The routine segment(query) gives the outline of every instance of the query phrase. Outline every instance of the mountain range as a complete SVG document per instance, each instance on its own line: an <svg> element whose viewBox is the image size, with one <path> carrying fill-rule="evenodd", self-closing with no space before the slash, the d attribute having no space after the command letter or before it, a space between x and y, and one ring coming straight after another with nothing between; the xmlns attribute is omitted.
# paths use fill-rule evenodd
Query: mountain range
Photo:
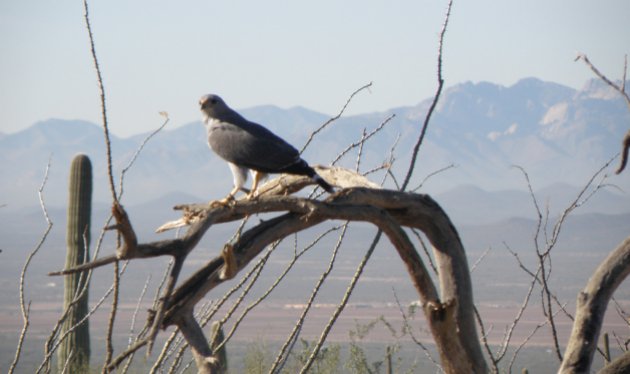
<svg viewBox="0 0 630 374"><path fill-rule="evenodd" d="M630 125L630 113L619 96L597 80L589 81L579 90L530 78L507 87L485 82L457 84L445 90L428 129L410 186L421 193L429 193L446 210L460 234L472 264L486 248L494 249L474 274L478 300L495 300L513 297L501 286L527 281L504 246L516 250L524 261L534 261L533 242L537 213L524 176L513 164L526 170L543 217L549 217L549 228L561 212L574 200L590 177L619 151L621 138ZM43 197L54 226L29 273L35 300L59 300L61 287L45 273L63 267L65 210L70 159L79 152L89 154L94 167L93 239L97 236L110 208L102 127L82 120L48 119L15 134L0 133L0 274L0 305L16 305L15 294L20 268L46 227L37 195L50 159ZM174 233L157 235L153 232L157 226L180 216L171 209L174 204L206 201L223 196L232 187L229 168L208 149L202 124L197 122L163 129L148 142L125 177L123 201L141 242L164 238ZM562 290L572 299L599 261L630 232L629 171L617 176L611 173L619 160L614 160L606 180L595 179L606 186L591 196L592 188L582 197L591 197L566 220L554 259L556 277L570 287ZM390 161L390 151L395 155L392 171L398 183L403 179L430 99L413 106L362 115L343 116L318 133L303 155L311 163L329 164L347 147L394 115L378 134L364 143L359 170L366 172ZM248 118L266 125L300 149L311 133L331 117L300 107L282 109L271 105L240 110ZM348 235L349 248L343 251L337 271L340 280L351 273L373 234L373 228L357 223ZM205 237L184 269L189 272L210 256L233 234L233 226L219 225ZM120 174L148 134L121 138L111 133L113 163L117 184ZM392 253L385 243L374 255L373 279L385 279L400 272L400 261L392 261ZM148 272L158 277L165 259L134 262L129 284L142 286ZM364 300L391 293L391 282L373 282L356 298ZM324 248L313 253L301 271L311 271L312 263L326 264L328 253ZM101 291L111 283L109 271L96 272L94 286ZM339 161L341 165L356 168L356 147ZM285 247L278 253L277 266L283 266L293 250ZM302 275L290 287L309 292L311 285L302 282ZM114 249L113 238L109 236L102 252L109 255ZM383 170L368 174L369 178L379 183L385 175ZM392 178L386 178L384 187L397 188ZM309 241L309 231L300 236L300 243ZM412 289L407 293L401 296L414 298Z"/></svg>
<svg viewBox="0 0 630 374"><path fill-rule="evenodd" d="M457 84L445 90L428 129L410 187L421 185L420 192L443 193L461 186L471 186L490 191L528 188L523 174L511 166L519 165L528 172L533 188L539 189L559 183L582 186L593 173L619 152L621 138L630 126L630 112L620 96L598 80L590 80L579 90L533 78L526 78L509 87L486 82ZM50 165L44 191L44 201L53 206L65 205L69 161L76 153L85 153L92 159L95 179L94 202L109 202L103 131L98 125L80 120L49 119L37 123L22 131L0 135L0 204L9 210L38 205L37 190L42 183L48 160ZM207 148L204 129L200 121L162 130L149 141L125 177L124 200L132 204L142 204L169 194L184 193L205 201L226 194L232 185L228 167ZM398 181L402 180L408 167L412 148L431 100L427 99L415 106L395 108L387 111L339 118L319 133L303 155L313 164L329 164L350 144L359 140L364 130L369 133L391 116L395 115L378 134L367 141L361 150L363 157L360 167L362 171L377 168L387 161L392 150L395 158L392 170ZM240 110L245 117L265 125L299 148L305 143L310 133L331 117L300 107L285 109L267 105ZM121 172L148 134L139 134L125 139L111 134L114 171L117 184ZM358 147L339 160L341 165L355 168ZM630 182L629 172L606 180L623 188ZM384 175L383 170L370 174L371 179L380 183ZM421 182L432 173L450 165L448 169ZM385 187L396 188L390 177L385 183Z"/></svg>

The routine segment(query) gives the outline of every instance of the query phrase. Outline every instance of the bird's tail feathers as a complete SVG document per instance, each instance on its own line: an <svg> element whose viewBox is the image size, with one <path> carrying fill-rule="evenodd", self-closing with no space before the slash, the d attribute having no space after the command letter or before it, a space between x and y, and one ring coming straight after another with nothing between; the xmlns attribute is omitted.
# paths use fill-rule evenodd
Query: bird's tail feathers
<svg viewBox="0 0 630 374"><path fill-rule="evenodd" d="M321 187L329 193L335 193L334 188L319 175L315 173L312 177L314 181L318 183Z"/></svg>

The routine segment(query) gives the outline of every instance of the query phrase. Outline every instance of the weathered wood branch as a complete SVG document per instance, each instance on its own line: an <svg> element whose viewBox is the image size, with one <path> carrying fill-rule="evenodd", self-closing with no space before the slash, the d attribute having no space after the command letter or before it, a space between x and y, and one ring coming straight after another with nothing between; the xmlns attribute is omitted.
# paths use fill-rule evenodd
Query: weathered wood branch
<svg viewBox="0 0 630 374"><path fill-rule="evenodd" d="M194 317L192 309L181 314L176 322L176 324L190 346L198 370L198 374L212 374L217 372L219 368L219 362L213 355L212 350L205 336L201 327Z"/></svg>
<svg viewBox="0 0 630 374"><path fill-rule="evenodd" d="M317 225L327 220L361 221L372 223L384 232L393 244L406 266L412 282L417 291L447 373L482 373L487 371L475 325L472 288L466 256L459 235L446 214L429 195L360 187L344 189L322 201L283 195L279 196L265 192L255 201L240 200L229 206L213 207L207 204L182 205L177 208L183 211L182 221L190 226L182 238L137 244L134 236L128 233L122 245L127 248L117 250L116 259L134 259L170 255L180 260L193 250L206 232L215 224L239 220L251 215L263 213L284 213L278 216L265 220L241 234L234 242L225 244L230 251L231 269L226 271L225 252L212 259L165 297L161 306L154 326L165 328L170 325L177 325L188 339L199 339L198 325L191 316L196 305L207 293L245 267L270 244L289 235ZM434 283L421 258L402 227L414 228L423 231L433 246L439 276L439 289ZM212 354L204 344L193 348L199 370L211 370ZM300 183L299 178L286 183L273 180L271 186L279 186L274 193L293 191L293 183ZM120 215L117 228L128 227L132 234L131 225L125 223L126 216ZM82 269L65 269L63 273L78 271Z"/></svg>
<svg viewBox="0 0 630 374"><path fill-rule="evenodd" d="M572 373L589 373L599 337L604 316L609 302L614 292L621 283L630 273L630 237L628 237L600 264L589 280L583 291L578 294L575 320L559 373L567 374Z"/></svg>
<svg viewBox="0 0 630 374"><path fill-rule="evenodd" d="M621 355L603 368L597 374L627 374L630 370L630 351L626 351L625 353Z"/></svg>
<svg viewBox="0 0 630 374"><path fill-rule="evenodd" d="M290 212L265 221L242 234L233 246L238 271L243 268L268 245L283 237L316 225L326 220L346 220L371 222L383 230L392 242L406 265L414 285L418 291L433 333L438 343L445 366L453 365L448 372L483 372L487 370L478 341L473 311L472 290L466 257L459 236L444 211L429 196L394 191L354 188L344 190L322 202L292 197L279 197L265 198L255 202L238 202L231 208L236 216L240 216L239 210L247 211L251 214L264 212L285 211ZM224 281L220 275L224 259L217 257L209 262L180 286L173 294L164 319L166 327L179 312L194 305L211 290ZM412 227L422 230L434 247L439 269L440 297L419 255L400 226ZM184 207L186 214L196 217L196 227L206 227L211 214L206 205L191 205ZM467 358L453 361L453 357L463 357Z"/></svg>

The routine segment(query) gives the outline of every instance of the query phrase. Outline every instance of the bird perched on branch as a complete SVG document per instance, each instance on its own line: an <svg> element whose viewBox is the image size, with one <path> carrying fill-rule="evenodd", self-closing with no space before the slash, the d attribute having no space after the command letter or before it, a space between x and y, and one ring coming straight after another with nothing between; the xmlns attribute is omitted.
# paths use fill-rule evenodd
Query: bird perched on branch
<svg viewBox="0 0 630 374"><path fill-rule="evenodd" d="M235 194L240 190L248 193L248 199L255 197L259 182L269 173L283 173L308 176L326 191L330 193L334 192L333 187L329 184L308 165L300 156L299 152L292 146L266 128L256 123L249 121L232 109L218 96L213 94L201 96L199 103L207 133L209 146L215 153L228 162L233 175L233 181L234 187L230 192L220 203L225 203L233 199ZM247 179L248 171L252 173L253 181L250 191L243 187Z"/></svg>

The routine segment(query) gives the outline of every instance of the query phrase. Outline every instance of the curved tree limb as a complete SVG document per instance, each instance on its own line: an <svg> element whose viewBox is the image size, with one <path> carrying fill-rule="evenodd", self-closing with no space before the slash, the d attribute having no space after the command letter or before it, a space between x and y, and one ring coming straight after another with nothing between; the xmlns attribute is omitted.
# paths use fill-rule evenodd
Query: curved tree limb
<svg viewBox="0 0 630 374"><path fill-rule="evenodd" d="M589 372L596 347L607 306L614 292L621 283L630 273L630 237L628 237L603 261L592 275L583 291L577 297L577 310L571 334L559 372L564 374Z"/></svg>
<svg viewBox="0 0 630 374"><path fill-rule="evenodd" d="M423 303L424 309L446 365L477 363L474 367L453 367L449 372L482 372L486 371L478 341L472 309L472 291L466 259L458 234L441 208L428 196L391 191L356 188L343 191L324 202L285 197L264 199L256 204L258 212L278 210L283 205L289 213L266 221L244 233L239 241L233 245L238 269L242 269L267 245L282 237L318 224L324 220L335 219L369 221L383 229L395 246L406 265ZM223 264L222 258L217 257L193 275L174 292L164 320L165 327L171 323L170 318L200 300L208 292L221 283L220 270ZM414 247L403 244L408 240L389 224L389 220L397 225L415 227L426 233L436 250L440 270L441 301ZM237 203L234 209L238 208L249 203ZM197 223L201 228L206 225L203 220ZM469 359L452 360L463 355Z"/></svg>
<svg viewBox="0 0 630 374"><path fill-rule="evenodd" d="M627 373L630 369L630 352L627 351L609 364L607 365L598 372L598 374L620 374Z"/></svg>

